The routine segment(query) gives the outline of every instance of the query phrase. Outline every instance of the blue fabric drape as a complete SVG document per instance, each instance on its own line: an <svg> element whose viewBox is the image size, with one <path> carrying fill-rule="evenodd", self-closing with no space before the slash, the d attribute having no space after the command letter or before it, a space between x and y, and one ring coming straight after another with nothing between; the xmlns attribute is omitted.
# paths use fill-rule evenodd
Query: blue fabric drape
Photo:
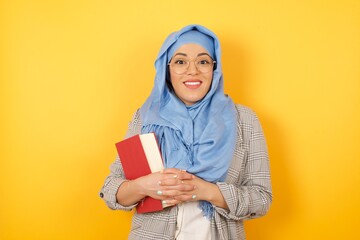
<svg viewBox="0 0 360 240"><path fill-rule="evenodd" d="M189 25L180 30L169 35L162 46L155 62L156 73L154 86L150 95L140 109L143 126L142 127L142 133L155 132L159 143L166 168L176 168L183 169L207 181L214 183L225 180L226 174L232 159L236 141L236 113L235 106L231 98L224 94L220 44L216 35L208 29L199 25ZM207 94L202 100L191 106L187 106L180 100L176 96L167 86L166 79L167 64L172 56L168 56L169 50L174 51L172 46L177 45L181 46L182 34L187 33L186 42L189 43L189 32L195 32L205 35L211 39L213 48L214 60L216 60L216 66L213 72L213 76L211 88ZM205 201L200 201L200 206L206 216L211 216L213 211L212 205ZM204 45L204 43L194 38L193 43ZM206 50L210 46L204 46Z"/></svg>

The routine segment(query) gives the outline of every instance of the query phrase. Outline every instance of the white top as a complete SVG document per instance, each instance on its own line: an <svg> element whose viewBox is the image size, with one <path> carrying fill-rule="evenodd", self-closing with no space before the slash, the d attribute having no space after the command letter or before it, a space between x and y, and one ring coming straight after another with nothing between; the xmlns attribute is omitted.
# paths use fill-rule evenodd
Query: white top
<svg viewBox="0 0 360 240"><path fill-rule="evenodd" d="M177 221L175 237L176 240L187 240L191 239L202 240L206 240L211 239L211 235L210 220L203 216L202 210L198 206L200 202L196 201L194 202L190 202L179 204L177 205L178 209Z"/></svg>

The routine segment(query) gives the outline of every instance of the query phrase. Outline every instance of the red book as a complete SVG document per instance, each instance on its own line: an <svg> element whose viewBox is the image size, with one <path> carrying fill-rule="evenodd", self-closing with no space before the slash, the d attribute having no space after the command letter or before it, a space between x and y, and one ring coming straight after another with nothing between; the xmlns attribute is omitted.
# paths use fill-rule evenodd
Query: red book
<svg viewBox="0 0 360 240"><path fill-rule="evenodd" d="M115 144L125 175L126 179L132 180L145 175L162 170L164 167L163 162L157 141L154 133L149 133L147 134L140 134L123 140ZM137 205L136 209L138 213L142 213L158 211L163 210L163 206L162 201L150 197L146 197Z"/></svg>

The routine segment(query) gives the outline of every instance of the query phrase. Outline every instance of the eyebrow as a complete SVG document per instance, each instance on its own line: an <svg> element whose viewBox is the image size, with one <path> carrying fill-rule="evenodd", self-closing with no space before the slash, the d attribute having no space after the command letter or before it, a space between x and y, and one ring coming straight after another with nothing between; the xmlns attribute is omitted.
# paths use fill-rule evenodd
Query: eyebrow
<svg viewBox="0 0 360 240"><path fill-rule="evenodd" d="M180 53L176 53L174 56L180 55L183 56L187 57L188 55L184 53L178 52ZM199 53L197 56L197 57L205 55L208 55L209 57L211 56L207 53L203 52L204 53Z"/></svg>

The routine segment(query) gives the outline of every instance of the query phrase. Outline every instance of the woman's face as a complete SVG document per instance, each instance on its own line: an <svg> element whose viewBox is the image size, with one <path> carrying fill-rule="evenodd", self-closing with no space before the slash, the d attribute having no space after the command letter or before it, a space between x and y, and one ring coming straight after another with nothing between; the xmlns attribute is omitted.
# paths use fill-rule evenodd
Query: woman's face
<svg viewBox="0 0 360 240"><path fill-rule="evenodd" d="M192 105L204 98L209 90L211 86L213 76L213 72L212 68L209 72L203 73L198 70L194 61L195 59L199 59L209 57L208 53L202 46L195 44L191 43L182 45L174 54L172 58L171 63L172 65L174 60L179 59L182 61L186 61L189 60L189 67L184 73L180 74L176 73L174 69L171 64L169 69L171 82L172 86L177 97L184 102L188 106Z"/></svg>

